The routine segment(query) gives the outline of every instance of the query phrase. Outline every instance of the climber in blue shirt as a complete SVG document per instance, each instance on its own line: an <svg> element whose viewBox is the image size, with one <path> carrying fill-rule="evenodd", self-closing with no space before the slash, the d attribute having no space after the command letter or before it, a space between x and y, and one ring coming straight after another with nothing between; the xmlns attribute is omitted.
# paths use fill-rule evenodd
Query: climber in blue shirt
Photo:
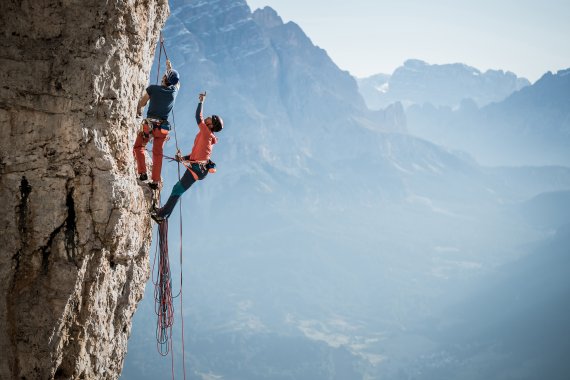
<svg viewBox="0 0 570 380"><path fill-rule="evenodd" d="M144 108L148 102L147 117L142 121L141 129L137 136L133 149L134 154L137 164L138 177L142 181L148 180L144 151L149 140L152 134L154 140L152 153L153 159L153 163L151 179L149 186L154 189L158 188L161 181L161 173L163 153L163 148L170 129L170 125L168 121L169 114L174 106L175 101L180 85L178 72L172 68L170 61L166 60L167 69L162 79L161 85L151 85L147 87L137 106L137 116L141 116Z"/></svg>

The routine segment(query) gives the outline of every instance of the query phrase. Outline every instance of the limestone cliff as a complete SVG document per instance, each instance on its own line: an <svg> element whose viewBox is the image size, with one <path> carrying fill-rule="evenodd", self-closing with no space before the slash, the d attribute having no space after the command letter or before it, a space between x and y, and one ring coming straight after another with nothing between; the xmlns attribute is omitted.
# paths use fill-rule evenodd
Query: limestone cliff
<svg viewBox="0 0 570 380"><path fill-rule="evenodd" d="M136 103L147 81L159 32L168 14L168 0L140 0L114 1L2 0L0 7L1 36L0 41L0 196L3 205L0 214L0 338L0 379L44 379L57 378L115 379L120 374L131 326L131 320L149 274L148 255L152 226L147 215L148 196L136 182L131 150L136 128L134 121Z"/></svg>

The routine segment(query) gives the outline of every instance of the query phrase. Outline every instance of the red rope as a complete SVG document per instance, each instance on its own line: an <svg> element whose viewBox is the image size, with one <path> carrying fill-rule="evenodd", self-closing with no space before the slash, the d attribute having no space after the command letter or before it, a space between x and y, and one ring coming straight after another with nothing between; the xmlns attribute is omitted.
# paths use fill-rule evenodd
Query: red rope
<svg viewBox="0 0 570 380"><path fill-rule="evenodd" d="M180 164L182 164L186 169L192 173L194 173L193 175L196 180L197 178L191 166L192 165L187 164L186 161L179 161L174 157L169 156L164 154L160 155L164 158L168 159L170 161L174 161L178 162L178 179L179 181L181 177L180 174ZM147 149L146 148L146 152L150 154L154 154L151 150ZM181 209L181 199L180 201L180 211ZM181 225L182 224L182 220L180 220Z"/></svg>
<svg viewBox="0 0 570 380"><path fill-rule="evenodd" d="M171 360L171 369L172 379L174 380L174 362L172 332L174 321L174 311L171 282L172 283L168 253L168 221L166 220L159 224L157 234L159 242L153 262L153 267L152 271L153 275L152 281L155 286L155 312L157 316L156 334L157 346L157 351L163 356L167 356L170 352ZM155 266L157 269L155 279ZM157 264L157 256L158 258L158 267Z"/></svg>
<svg viewBox="0 0 570 380"><path fill-rule="evenodd" d="M153 275L153 281L155 285L155 291L154 295L155 301L155 312L157 316L157 320L156 335L158 352L163 356L168 355L172 348L172 328L174 320L171 279L170 267L168 253L168 221L166 220L158 225L159 246L158 265L155 280Z"/></svg>

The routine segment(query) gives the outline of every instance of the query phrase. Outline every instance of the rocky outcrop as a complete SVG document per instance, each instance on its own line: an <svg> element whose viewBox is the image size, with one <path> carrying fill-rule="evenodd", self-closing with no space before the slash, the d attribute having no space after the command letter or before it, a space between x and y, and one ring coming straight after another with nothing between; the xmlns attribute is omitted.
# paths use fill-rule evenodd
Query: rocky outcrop
<svg viewBox="0 0 570 380"><path fill-rule="evenodd" d="M135 132L134 113L136 103L147 81L159 32L168 14L167 0L112 2L89 0L78 2L4 0L0 6L2 33L0 40L0 194L3 207L0 217L0 330L0 379L44 379L57 378L115 379L120 375L131 326L131 320L149 274L148 254L151 238L151 224L147 215L148 195L136 184L131 150Z"/></svg>

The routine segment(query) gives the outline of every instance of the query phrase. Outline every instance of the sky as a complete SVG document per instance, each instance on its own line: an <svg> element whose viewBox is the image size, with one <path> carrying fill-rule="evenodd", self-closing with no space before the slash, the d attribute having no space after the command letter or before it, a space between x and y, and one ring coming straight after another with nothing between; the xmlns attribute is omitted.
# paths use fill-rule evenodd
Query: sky
<svg viewBox="0 0 570 380"><path fill-rule="evenodd" d="M379 73L390 74L408 58L422 59L430 64L463 63L483 71L490 69L511 71L534 82L549 70L553 72L570 67L570 0L483 0L477 1L423 0L246 0L252 10L266 6L273 7L285 22L294 21L302 28L314 44L324 49L337 65L357 77L364 77Z"/></svg>

